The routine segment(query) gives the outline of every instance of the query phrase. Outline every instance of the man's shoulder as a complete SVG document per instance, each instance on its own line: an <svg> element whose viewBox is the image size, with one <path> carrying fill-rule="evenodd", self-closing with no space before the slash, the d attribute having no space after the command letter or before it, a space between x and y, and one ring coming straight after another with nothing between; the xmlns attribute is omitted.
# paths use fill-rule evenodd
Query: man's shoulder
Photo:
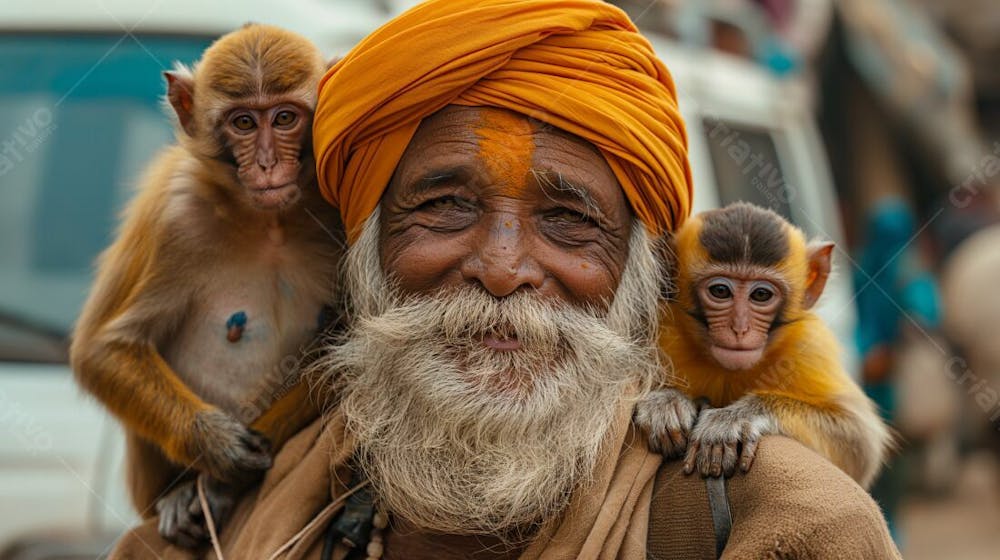
<svg viewBox="0 0 1000 560"><path fill-rule="evenodd" d="M749 473L731 478L728 485L728 493L735 515L763 508L810 514L809 519L828 519L849 516L871 517L873 521L882 520L882 514L867 492L845 473L824 458L794 439L778 436L762 438L753 466Z"/></svg>
<svg viewBox="0 0 1000 560"><path fill-rule="evenodd" d="M749 473L733 476L726 484L733 525L725 556L734 558L757 557L779 554L789 557L898 558L880 510L868 494L842 471L795 440L774 436L761 441L754 464ZM687 476L682 473L680 460L664 464L658 477L653 497L650 542L662 539L662 531L674 532L680 527L687 529L689 535L683 542L673 543L684 549L677 557L705 557L714 551L714 532L704 480L696 475Z"/></svg>
<svg viewBox="0 0 1000 560"><path fill-rule="evenodd" d="M768 543L793 557L846 558L863 558L868 559L899 558L899 554L889 535L881 510L864 489L845 473L822 457L795 440L784 437L769 437L762 440L752 469L747 475L731 478L728 491L734 519L733 541L736 557L748 557L742 549L749 553Z"/></svg>

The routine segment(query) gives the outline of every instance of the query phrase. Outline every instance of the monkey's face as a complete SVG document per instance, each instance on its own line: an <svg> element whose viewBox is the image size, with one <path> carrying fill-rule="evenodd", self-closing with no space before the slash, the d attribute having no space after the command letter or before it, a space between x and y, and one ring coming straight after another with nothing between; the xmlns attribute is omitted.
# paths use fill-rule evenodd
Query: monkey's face
<svg viewBox="0 0 1000 560"><path fill-rule="evenodd" d="M697 335L693 343L700 344L717 363L727 370L747 370L760 364L776 329L807 314L821 294L830 271L833 243L807 243L804 234L775 212L746 203L736 203L723 208L705 212L689 220L677 233L674 240L678 283L678 304L691 321L683 330Z"/></svg>
<svg viewBox="0 0 1000 560"><path fill-rule="evenodd" d="M273 103L262 106L236 106L226 112L219 126L237 169L237 176L251 204L263 210L278 210L286 208L295 203L301 195L303 156L309 156L308 144L311 130L311 111L288 100L277 99ZM313 168L310 162L306 167Z"/></svg>
<svg viewBox="0 0 1000 560"><path fill-rule="evenodd" d="M311 123L317 88L326 66L321 52L308 40L291 32L265 25L249 24L238 31L226 35L209 48L193 72L182 66L164 73L168 85L167 98L177 117L181 141L190 152L202 159L226 166L222 173L235 175L239 197L260 210L282 210L291 206L301 197L303 188L316 176L311 147ZM231 189L234 177L226 176L213 182Z"/></svg>
<svg viewBox="0 0 1000 560"><path fill-rule="evenodd" d="M707 278L698 283L695 294L702 311L707 332L709 354L724 368L731 370L744 370L752 368L761 360L772 328L780 312L785 297L778 281L765 275L746 277L731 275L720 275Z"/></svg>

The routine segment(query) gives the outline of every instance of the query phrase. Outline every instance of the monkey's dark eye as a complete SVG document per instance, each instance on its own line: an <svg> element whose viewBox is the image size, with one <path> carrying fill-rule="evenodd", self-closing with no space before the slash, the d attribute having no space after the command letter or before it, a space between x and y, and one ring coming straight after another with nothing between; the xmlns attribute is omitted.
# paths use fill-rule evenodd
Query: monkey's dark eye
<svg viewBox="0 0 1000 560"><path fill-rule="evenodd" d="M274 119L274 124L278 126L286 126L290 125L295 122L296 116L294 112L286 110L284 110L277 113Z"/></svg>
<svg viewBox="0 0 1000 560"><path fill-rule="evenodd" d="M708 287L709 292L714 298L719 299L729 299L732 294L731 289L727 285L720 283L716 283L718 284L713 284Z"/></svg>
<svg viewBox="0 0 1000 560"><path fill-rule="evenodd" d="M758 287L751 292L750 297L754 302L760 303L764 303L770 300L774 295L772 291L766 288Z"/></svg>
<svg viewBox="0 0 1000 560"><path fill-rule="evenodd" d="M243 131L247 131L251 130L255 128L256 124L252 117L248 115L239 115L232 120L232 125L237 129Z"/></svg>

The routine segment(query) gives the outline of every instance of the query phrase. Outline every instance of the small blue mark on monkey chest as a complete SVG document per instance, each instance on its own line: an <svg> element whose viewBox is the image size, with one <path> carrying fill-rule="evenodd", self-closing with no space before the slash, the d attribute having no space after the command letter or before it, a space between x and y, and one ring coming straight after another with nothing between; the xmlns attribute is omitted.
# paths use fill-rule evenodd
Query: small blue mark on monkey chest
<svg viewBox="0 0 1000 560"><path fill-rule="evenodd" d="M226 323L227 333L227 340L232 343L239 341L242 337L248 317L244 311L239 311L230 316Z"/></svg>

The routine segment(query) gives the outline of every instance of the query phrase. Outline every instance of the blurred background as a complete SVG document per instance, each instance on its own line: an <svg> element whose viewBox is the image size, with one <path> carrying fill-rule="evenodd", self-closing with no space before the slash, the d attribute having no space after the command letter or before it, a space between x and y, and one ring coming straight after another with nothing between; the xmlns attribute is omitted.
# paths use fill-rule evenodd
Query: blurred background
<svg viewBox="0 0 1000 560"><path fill-rule="evenodd" d="M1000 557L1000 289L1000 173L1000 2L987 0L620 0L673 72L688 129L698 211L744 199L776 210L813 236L837 241L836 274L822 300L821 314L841 338L844 361L900 435L901 446L872 491L887 517L906 559L994 559ZM209 0L35 0L0 4L0 498L0 558L99 558L135 517L124 494L121 433L115 422L76 389L66 363L67 337L89 287L94 258L111 240L118 215L145 163L173 137L168 117L161 107L164 69L195 61L212 40L250 20L303 32L331 56L343 53L375 27L416 2L405 0Z"/></svg>

